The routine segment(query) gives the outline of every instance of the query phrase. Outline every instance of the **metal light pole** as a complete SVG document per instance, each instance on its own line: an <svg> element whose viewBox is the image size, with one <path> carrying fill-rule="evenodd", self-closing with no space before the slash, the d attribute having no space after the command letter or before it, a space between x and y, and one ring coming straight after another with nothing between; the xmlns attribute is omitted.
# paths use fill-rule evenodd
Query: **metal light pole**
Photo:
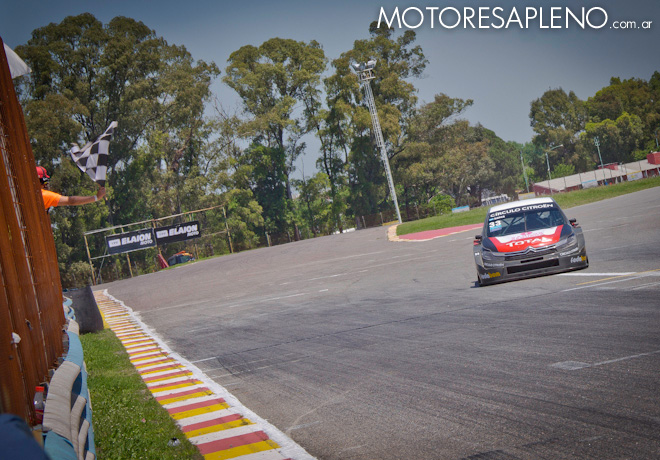
<svg viewBox="0 0 660 460"><path fill-rule="evenodd" d="M374 71L376 60L371 60L366 63L358 64L353 64L356 73L361 86L364 88L367 102L371 116L377 143L385 169L391 196L393 201L397 216L398 222L402 223L399 207L388 158L386 151L372 90L369 81L375 78Z"/></svg>
<svg viewBox="0 0 660 460"><path fill-rule="evenodd" d="M599 148L600 144L598 136L594 136L594 143L597 148L598 153L601 166L601 171L602 169L603 173L604 184L607 185L607 181L605 176L604 167L600 150Z"/></svg>
<svg viewBox="0 0 660 460"><path fill-rule="evenodd" d="M526 173L525 167L524 163L522 150L520 150L520 155L523 172L524 179L526 184L527 193L529 193L529 189L528 180Z"/></svg>
<svg viewBox="0 0 660 460"><path fill-rule="evenodd" d="M550 183L551 179L551 176L549 163L548 150L546 150L545 153L549 180L548 185L552 196L552 188ZM560 145L550 148L549 151L551 151L557 148L562 147L563 147L563 144L560 144Z"/></svg>
<svg viewBox="0 0 660 460"><path fill-rule="evenodd" d="M604 167L602 159L600 150L599 148L600 144L598 136L595 136L594 139L594 143L597 148L600 162L601 166L601 170L602 168L604 171Z"/></svg>

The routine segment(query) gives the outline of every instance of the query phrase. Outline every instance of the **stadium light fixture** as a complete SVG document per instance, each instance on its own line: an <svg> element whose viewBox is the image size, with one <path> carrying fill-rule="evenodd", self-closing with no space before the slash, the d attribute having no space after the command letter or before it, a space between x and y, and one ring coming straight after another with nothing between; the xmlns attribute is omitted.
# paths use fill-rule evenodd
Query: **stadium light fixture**
<svg viewBox="0 0 660 460"><path fill-rule="evenodd" d="M391 171L377 112L374 98L372 90L370 86L370 80L375 78L374 70L377 60L370 60L365 63L353 63L352 66L354 68L361 86L364 88L365 94L371 117L378 148L379 148L386 173L391 197L396 211L398 222L402 222Z"/></svg>

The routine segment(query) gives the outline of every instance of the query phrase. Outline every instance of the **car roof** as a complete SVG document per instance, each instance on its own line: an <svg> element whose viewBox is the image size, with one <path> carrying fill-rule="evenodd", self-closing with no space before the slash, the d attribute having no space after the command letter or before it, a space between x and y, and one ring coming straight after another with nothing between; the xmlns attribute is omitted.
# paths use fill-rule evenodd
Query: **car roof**
<svg viewBox="0 0 660 460"><path fill-rule="evenodd" d="M498 205L494 206L489 209L489 214L495 212L528 205L546 204L549 203L556 204L553 198L546 197L541 198L536 198L530 199L511 202Z"/></svg>

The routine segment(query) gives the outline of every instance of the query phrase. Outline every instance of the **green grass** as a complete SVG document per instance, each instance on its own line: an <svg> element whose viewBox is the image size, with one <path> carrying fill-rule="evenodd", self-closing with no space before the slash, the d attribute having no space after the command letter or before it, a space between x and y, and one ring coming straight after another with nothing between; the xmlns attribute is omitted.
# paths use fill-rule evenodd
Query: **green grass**
<svg viewBox="0 0 660 460"><path fill-rule="evenodd" d="M190 443L171 418L165 409L155 400L131 363L121 343L112 331L108 329L99 332L87 334L81 336L88 373L88 383L93 409L93 425L97 455L97 459L203 459L197 448ZM180 442L179 446L170 447L167 442L176 437Z"/></svg>
<svg viewBox="0 0 660 460"><path fill-rule="evenodd" d="M565 209L606 199L654 187L660 186L660 175L650 178L633 181L564 193L554 195L553 197L561 207ZM402 235L424 231L464 225L483 223L488 207L479 207L469 211L455 214L447 214L404 223L397 227L397 235Z"/></svg>

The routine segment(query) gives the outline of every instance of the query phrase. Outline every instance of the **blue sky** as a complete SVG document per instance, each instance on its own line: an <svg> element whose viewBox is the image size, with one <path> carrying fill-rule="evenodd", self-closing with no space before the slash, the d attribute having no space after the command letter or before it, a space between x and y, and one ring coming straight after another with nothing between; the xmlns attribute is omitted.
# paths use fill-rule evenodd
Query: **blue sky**
<svg viewBox="0 0 660 460"><path fill-rule="evenodd" d="M574 0L482 1L446 0L410 2L360 0L352 1L282 0L278 1L144 0L66 1L4 0L0 12L0 36L11 47L26 43L32 30L52 22L59 22L66 16L89 12L105 23L115 16L128 16L143 22L172 44L184 45L196 59L215 62L223 72L230 53L247 44L258 45L272 37L291 38L304 41L316 40L323 45L327 57L331 60L352 47L354 40L368 38L368 24L378 18L381 5L390 13L397 6L401 12L413 6L425 12L424 24L415 30L429 63L422 78L414 80L421 101L432 102L434 94L442 92L454 97L474 99L474 104L464 115L470 122L483 124L504 139L523 143L531 140L533 133L529 121L530 102L552 87L572 91L584 100L608 84L611 77L649 79L655 70L660 71L660 2L656 0L608 0L594 1ZM483 24L496 24L492 15L493 8L501 7L499 15L507 18L514 6L521 13L528 7L543 8L548 19L549 7L568 7L574 12L597 7L607 12L608 22L603 28L578 28L540 29L538 19L530 22L530 27L522 30L514 24L507 29L440 28L431 28L427 7L452 8L462 11L466 7L490 7L491 18ZM225 108L238 110L236 95L218 80L212 87ZM311 140L305 160L306 175L312 170L316 153ZM636 21L639 29L613 29L613 21ZM412 9L407 16L410 25L419 20ZM591 17L595 26L601 22L597 9ZM651 29L642 29L642 21L652 21ZM448 25L453 17L448 14L442 17Z"/></svg>

